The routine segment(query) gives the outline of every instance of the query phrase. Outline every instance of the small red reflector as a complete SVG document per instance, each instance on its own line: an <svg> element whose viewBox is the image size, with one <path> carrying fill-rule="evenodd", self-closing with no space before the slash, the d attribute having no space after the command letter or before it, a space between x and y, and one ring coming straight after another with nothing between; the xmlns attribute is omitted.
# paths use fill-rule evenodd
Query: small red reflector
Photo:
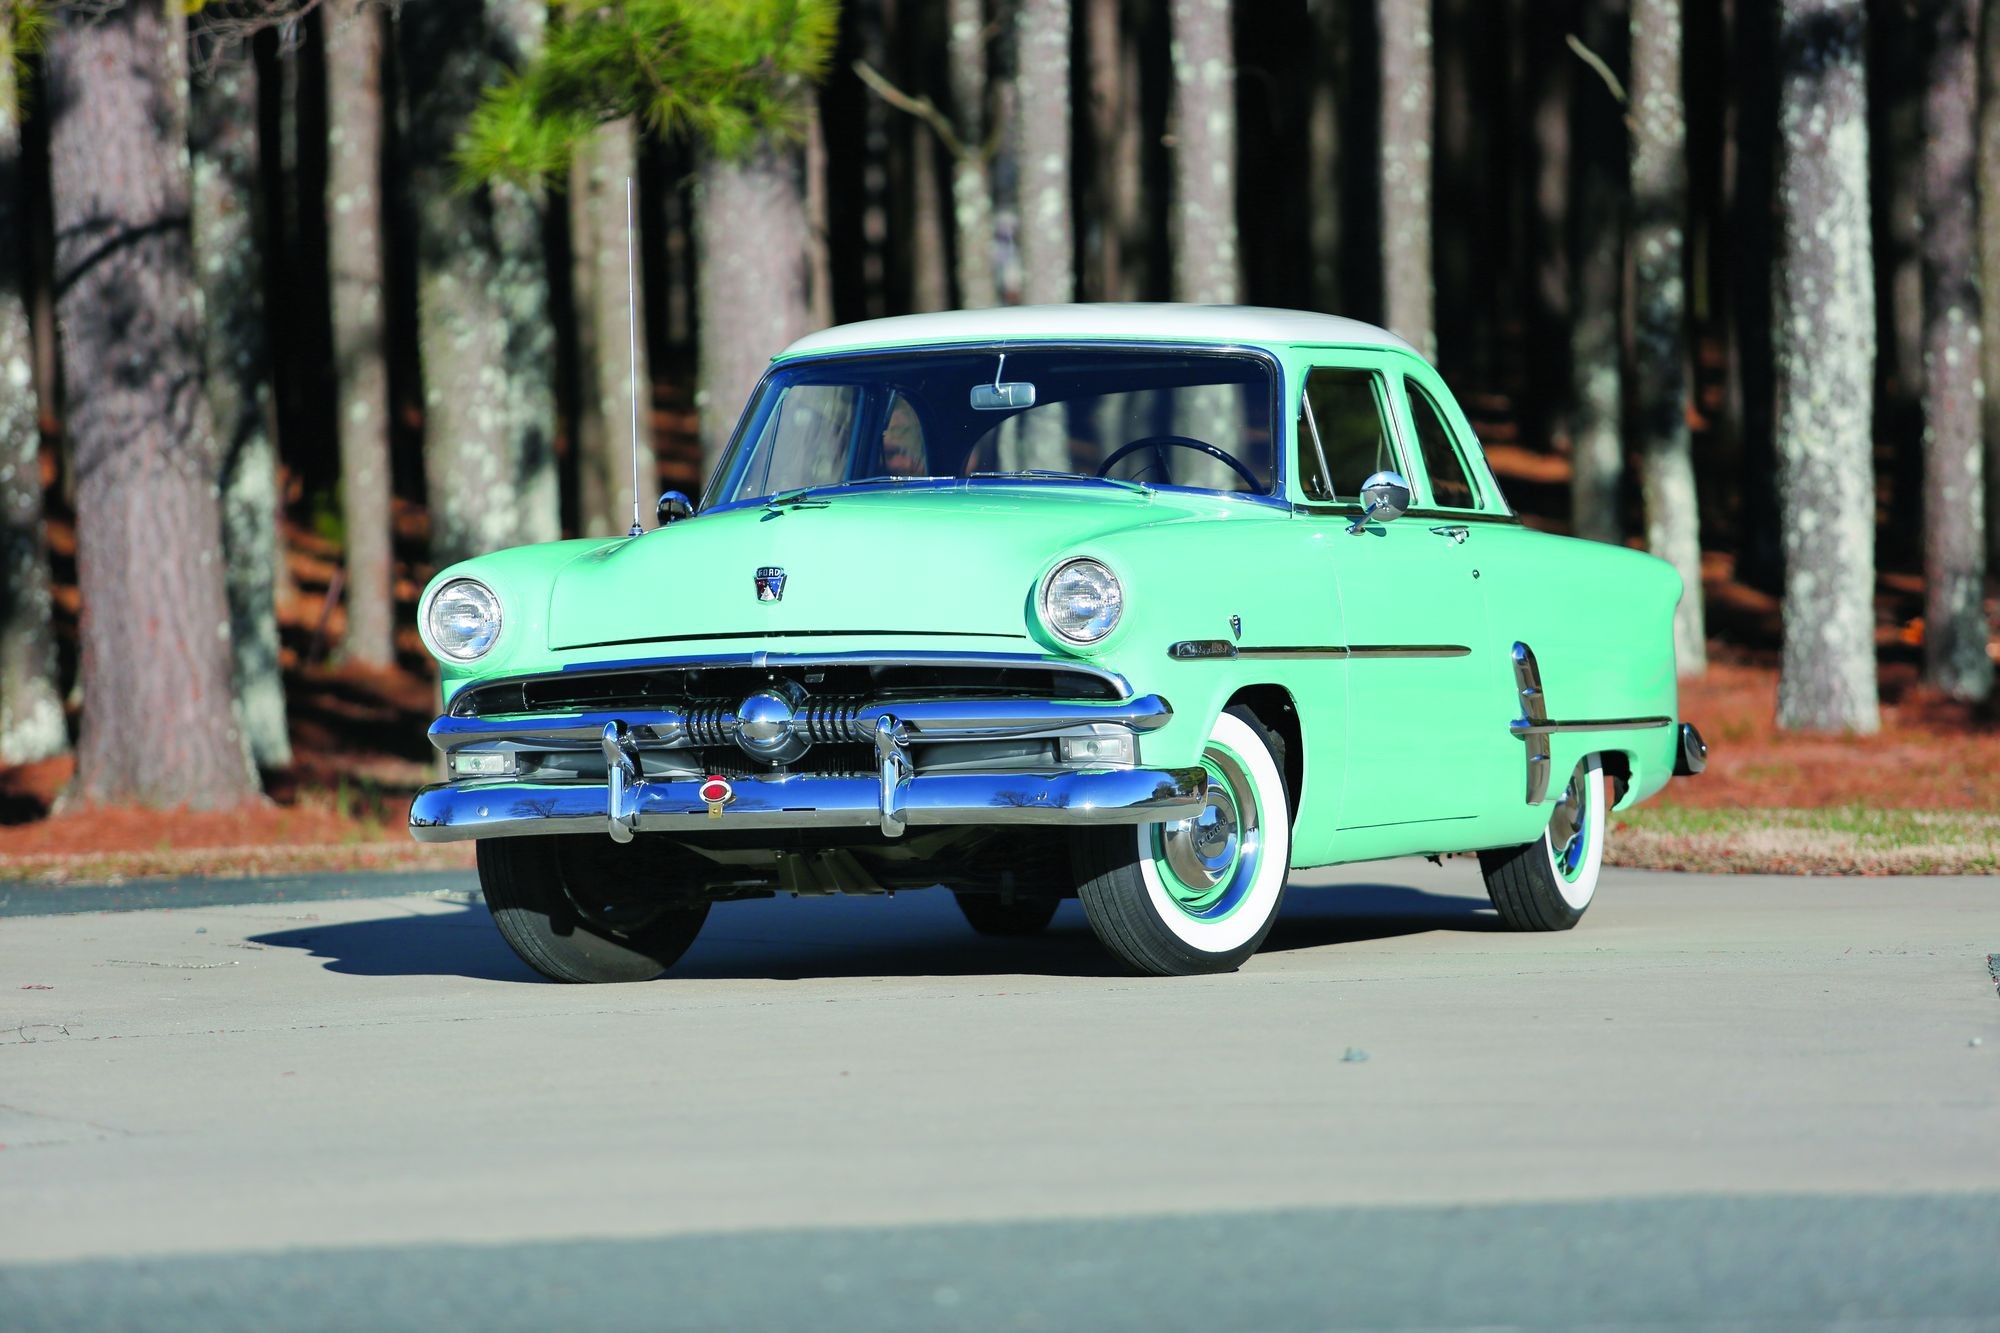
<svg viewBox="0 0 2000 1333"><path fill-rule="evenodd" d="M710 804L728 803L733 797L733 787L725 778L714 776L705 780L701 785L698 792L699 798L704 802Z"/></svg>

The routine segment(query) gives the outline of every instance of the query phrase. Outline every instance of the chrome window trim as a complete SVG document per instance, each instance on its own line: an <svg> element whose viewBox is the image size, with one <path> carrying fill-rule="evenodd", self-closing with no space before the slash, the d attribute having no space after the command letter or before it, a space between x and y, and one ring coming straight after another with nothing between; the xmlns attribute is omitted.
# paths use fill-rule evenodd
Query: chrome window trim
<svg viewBox="0 0 2000 1333"><path fill-rule="evenodd" d="M1446 644L1418 645L1303 645L1239 646L1220 640L1185 640L1169 646L1168 656L1176 660L1301 659L1357 659L1368 660L1453 658L1471 655L1470 646Z"/></svg>
<svg viewBox="0 0 2000 1333"><path fill-rule="evenodd" d="M890 347L839 350L772 360L744 402L729 441L701 490L696 515L764 504L769 495L710 505L713 494L749 420L751 408L777 371L826 362L865 360L941 352L985 350L1012 355L1024 351L1145 351L1176 350L1198 355L1248 357L1264 362L1271 374L1272 484L1268 493L1255 494L1190 487L1147 487L1153 490L1225 496L1285 505L1289 478L1285 450L1277 442L1285 429L1280 412L1289 398L1283 360L1270 346L1229 342L1191 342L1175 339L1015 339L955 340ZM842 490L880 491L892 488L892 482L859 486L834 486L813 490L816 498ZM980 478L986 484L1021 484L1010 478ZM975 485L975 478L958 478L939 485ZM1058 484L1057 479L1045 479L1043 484Z"/></svg>

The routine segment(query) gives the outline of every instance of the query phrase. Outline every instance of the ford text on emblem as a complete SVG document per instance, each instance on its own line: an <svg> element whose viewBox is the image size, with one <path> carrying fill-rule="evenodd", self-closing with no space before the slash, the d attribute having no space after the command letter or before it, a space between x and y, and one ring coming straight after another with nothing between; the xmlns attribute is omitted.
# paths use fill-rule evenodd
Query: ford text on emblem
<svg viewBox="0 0 2000 1333"><path fill-rule="evenodd" d="M755 574L755 584L757 599L761 602L774 602L782 600L787 575L783 567L759 567Z"/></svg>

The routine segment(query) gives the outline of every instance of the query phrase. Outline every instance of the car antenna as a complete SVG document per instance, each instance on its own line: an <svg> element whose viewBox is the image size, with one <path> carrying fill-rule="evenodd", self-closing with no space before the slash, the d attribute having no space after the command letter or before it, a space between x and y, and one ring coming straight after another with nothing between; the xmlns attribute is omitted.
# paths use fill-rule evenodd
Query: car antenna
<svg viewBox="0 0 2000 1333"><path fill-rule="evenodd" d="M633 522L627 536L636 537L644 534L641 518L639 484L640 466L639 389L637 358L638 326L634 248L634 211L632 178L628 176L625 182L628 297L629 370L631 403L631 458L633 478Z"/></svg>

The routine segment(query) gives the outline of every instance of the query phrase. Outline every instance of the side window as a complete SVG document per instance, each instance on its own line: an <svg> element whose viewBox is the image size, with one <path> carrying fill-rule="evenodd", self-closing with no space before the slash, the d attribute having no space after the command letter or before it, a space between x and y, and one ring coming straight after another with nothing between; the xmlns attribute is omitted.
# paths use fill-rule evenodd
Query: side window
<svg viewBox="0 0 2000 1333"><path fill-rule="evenodd" d="M1469 509L1478 508L1480 501L1477 488L1439 409L1426 390L1414 381L1405 379L1416 436L1428 476L1433 500L1439 507Z"/></svg>
<svg viewBox="0 0 2000 1333"><path fill-rule="evenodd" d="M1306 498L1323 501L1358 500L1360 489L1367 477L1382 470L1400 470L1389 429L1383 381L1378 372L1351 368L1316 368L1308 375L1303 393L1298 428L1299 473Z"/></svg>

